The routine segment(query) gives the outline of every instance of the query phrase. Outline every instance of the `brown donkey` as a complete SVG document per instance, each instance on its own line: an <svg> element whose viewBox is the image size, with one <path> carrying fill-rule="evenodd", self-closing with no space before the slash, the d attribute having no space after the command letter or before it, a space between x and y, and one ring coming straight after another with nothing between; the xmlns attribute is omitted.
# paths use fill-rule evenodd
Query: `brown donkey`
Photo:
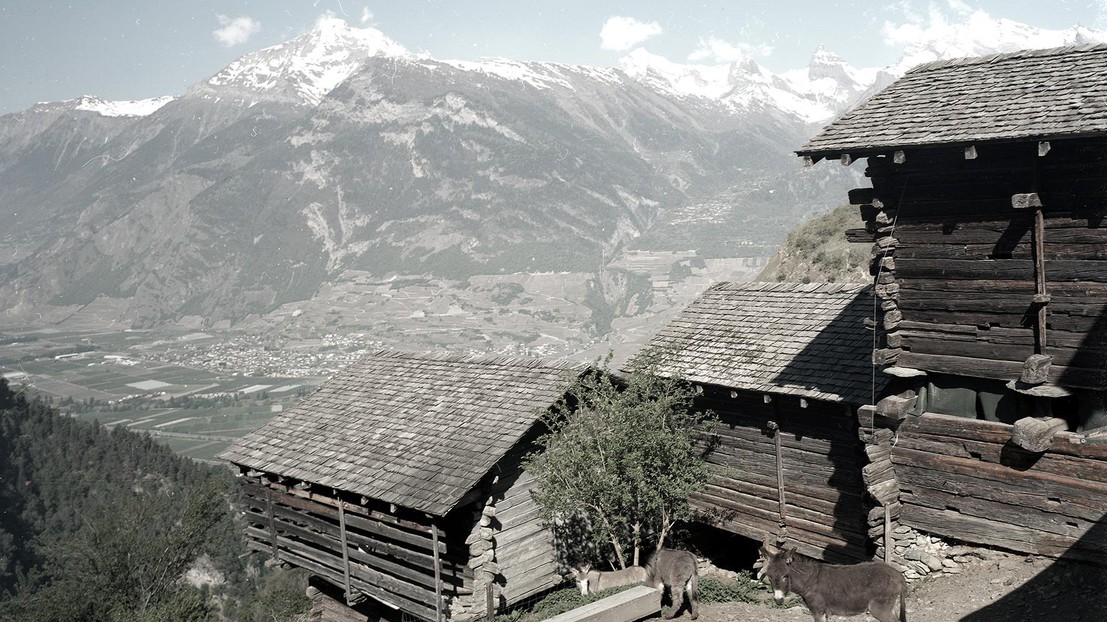
<svg viewBox="0 0 1107 622"><path fill-rule="evenodd" d="M794 547L781 549L771 545L767 535L760 551L765 575L769 577L773 590L774 599L779 605L790 591L799 595L804 601L816 622L827 622L829 615L856 616L867 611L880 622L906 622L906 583L903 576L893 567L883 562L868 562L852 565L835 565L825 563L797 554ZM898 599L899 617L895 616L895 606Z"/></svg>

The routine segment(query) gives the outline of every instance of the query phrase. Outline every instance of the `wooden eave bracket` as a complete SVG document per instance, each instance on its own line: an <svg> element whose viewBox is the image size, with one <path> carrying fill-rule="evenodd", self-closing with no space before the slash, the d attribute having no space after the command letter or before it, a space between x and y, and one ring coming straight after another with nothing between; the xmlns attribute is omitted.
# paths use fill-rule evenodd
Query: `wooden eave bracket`
<svg viewBox="0 0 1107 622"><path fill-rule="evenodd" d="M909 415L914 413L918 398L914 395L907 397L895 395L890 395L880 400L875 406L875 412L880 415L896 421L901 421Z"/></svg>
<svg viewBox="0 0 1107 622"><path fill-rule="evenodd" d="M1032 417L1026 417L1014 423L1011 442L1028 451L1035 453L1041 453L1049 449L1055 434L1067 430L1067 422L1063 419L1055 417L1042 418Z"/></svg>
<svg viewBox="0 0 1107 622"><path fill-rule="evenodd" d="M926 371L913 368L900 366L897 366L886 367L883 371L886 374L896 377L906 378L923 377L928 376Z"/></svg>
<svg viewBox="0 0 1107 622"><path fill-rule="evenodd" d="M1037 193L1019 193L1011 195L1011 206L1015 209L1039 209L1043 207L1040 197Z"/></svg>

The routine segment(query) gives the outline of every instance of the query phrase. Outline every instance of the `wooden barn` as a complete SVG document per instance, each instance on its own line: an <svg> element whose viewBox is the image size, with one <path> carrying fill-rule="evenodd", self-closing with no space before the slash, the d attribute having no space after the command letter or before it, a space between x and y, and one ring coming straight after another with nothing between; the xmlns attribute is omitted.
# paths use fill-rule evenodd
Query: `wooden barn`
<svg viewBox="0 0 1107 622"><path fill-rule="evenodd" d="M241 469L247 503L248 539L251 548L303 569L343 593L347 602L362 611L385 608L426 620L471 619L513 604L562 583L549 532L541 526L530 491L534 480L521 469L521 461L536 433L540 414L563 396L566 386L587 367L532 360L381 352L365 357L322 385L320 389L232 446L220 456Z"/></svg>
<svg viewBox="0 0 1107 622"><path fill-rule="evenodd" d="M1107 562L1107 539L1097 527L1107 510L1107 245L1107 46L1095 45L967 58L918 66L853 112L836 121L797 152L810 163L829 158L846 165L863 158L872 187L850 191L866 227L848 232L853 241L874 241L872 270L879 307L876 361L891 379L886 397L858 412L877 476L870 491L887 507L890 520L933 534L1025 552Z"/></svg>
<svg viewBox="0 0 1107 622"><path fill-rule="evenodd" d="M705 491L692 498L695 506L714 515L720 528L760 541L766 533L784 535L804 553L833 562L871 558L866 519L871 503L865 500L863 443L859 440L856 412L884 382L871 374L872 331L866 329L865 320L874 314L871 287L849 284L720 283L710 288L661 330L649 344L664 352L662 371L678 374L702 388L696 408L713 410L719 417L716 444L707 455L714 476Z"/></svg>

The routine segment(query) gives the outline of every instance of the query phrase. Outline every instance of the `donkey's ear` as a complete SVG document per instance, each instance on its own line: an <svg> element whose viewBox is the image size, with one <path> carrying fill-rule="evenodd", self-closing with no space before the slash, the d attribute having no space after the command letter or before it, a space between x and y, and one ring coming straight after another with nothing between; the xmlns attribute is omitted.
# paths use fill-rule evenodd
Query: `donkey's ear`
<svg viewBox="0 0 1107 622"><path fill-rule="evenodd" d="M784 549L784 558L786 563L791 563L793 560L793 556L797 549L793 546L789 546Z"/></svg>

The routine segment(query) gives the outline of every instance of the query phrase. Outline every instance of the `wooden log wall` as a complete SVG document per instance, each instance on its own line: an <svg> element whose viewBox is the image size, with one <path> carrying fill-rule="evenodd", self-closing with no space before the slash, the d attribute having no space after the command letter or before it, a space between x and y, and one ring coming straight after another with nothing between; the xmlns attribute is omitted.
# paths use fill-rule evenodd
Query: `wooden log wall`
<svg viewBox="0 0 1107 622"><path fill-rule="evenodd" d="M1107 443L1088 442L1081 434L1058 432L1046 452L1033 454L1010 444L1011 426L1000 423L941 415L908 416L898 427L895 444L888 447L899 489L900 522L923 532L1028 553L1107 564Z"/></svg>
<svg viewBox="0 0 1107 622"><path fill-rule="evenodd" d="M243 482L247 541L250 548L302 568L344 590L348 587L347 599L355 600L364 595L424 619L435 620L437 616L434 542L431 518L403 517L330 495L314 493L255 477ZM444 598L472 594L473 576L466 563L467 550L448 533L440 530L438 547Z"/></svg>
<svg viewBox="0 0 1107 622"><path fill-rule="evenodd" d="M1046 285L1047 335L1044 353L1054 357L1050 381L1068 386L1101 390L1107 383L1107 227L1101 224L1107 209L1107 150L1101 141L1054 141L1045 156L1039 156L1038 143L978 147L976 159L967 160L957 148L912 151L900 165L891 157L870 157L867 172L874 187L850 192L851 202L859 205L866 228L846 232L851 241L874 241L872 265L881 312L875 327L883 333L873 360L942 373L1008 380L1017 378L1024 360L1035 351L1036 295L1032 235L1034 210L1012 208L1012 195L1035 192L1040 196L1044 218L1043 255Z"/></svg>
<svg viewBox="0 0 1107 622"><path fill-rule="evenodd" d="M538 506L531 496L536 480L522 468L523 457L534 446L526 439L505 455L493 469L481 487L484 503L478 505L471 522L472 526L466 542L469 546L469 566L474 576L472 597L461 597L451 603L451 618L462 619L487 616L490 606L493 614L505 607L511 607L534 595L562 584L565 580L558 567L552 533L546 529L539 516Z"/></svg>
<svg viewBox="0 0 1107 622"><path fill-rule="evenodd" d="M562 584L566 580L559 571L552 533L545 526L539 515L539 509L531 494L535 485L534 477L522 470L520 462L516 461L500 475L500 486L494 493L497 520L499 525L496 537L496 549L504 582L503 597L505 605L509 607L537 594Z"/></svg>
<svg viewBox="0 0 1107 622"><path fill-rule="evenodd" d="M808 400L804 408L796 396L773 395L767 404L761 394L708 386L697 399L696 409L711 409L720 416L715 444L707 456L713 475L705 490L692 496L693 506L715 516L721 528L759 541L766 535L779 533L779 499L775 438L767 423L774 420L780 426L787 537L804 554L830 561L861 560L870 558L865 519L871 504L865 500L861 469L865 460L854 415L847 405Z"/></svg>

